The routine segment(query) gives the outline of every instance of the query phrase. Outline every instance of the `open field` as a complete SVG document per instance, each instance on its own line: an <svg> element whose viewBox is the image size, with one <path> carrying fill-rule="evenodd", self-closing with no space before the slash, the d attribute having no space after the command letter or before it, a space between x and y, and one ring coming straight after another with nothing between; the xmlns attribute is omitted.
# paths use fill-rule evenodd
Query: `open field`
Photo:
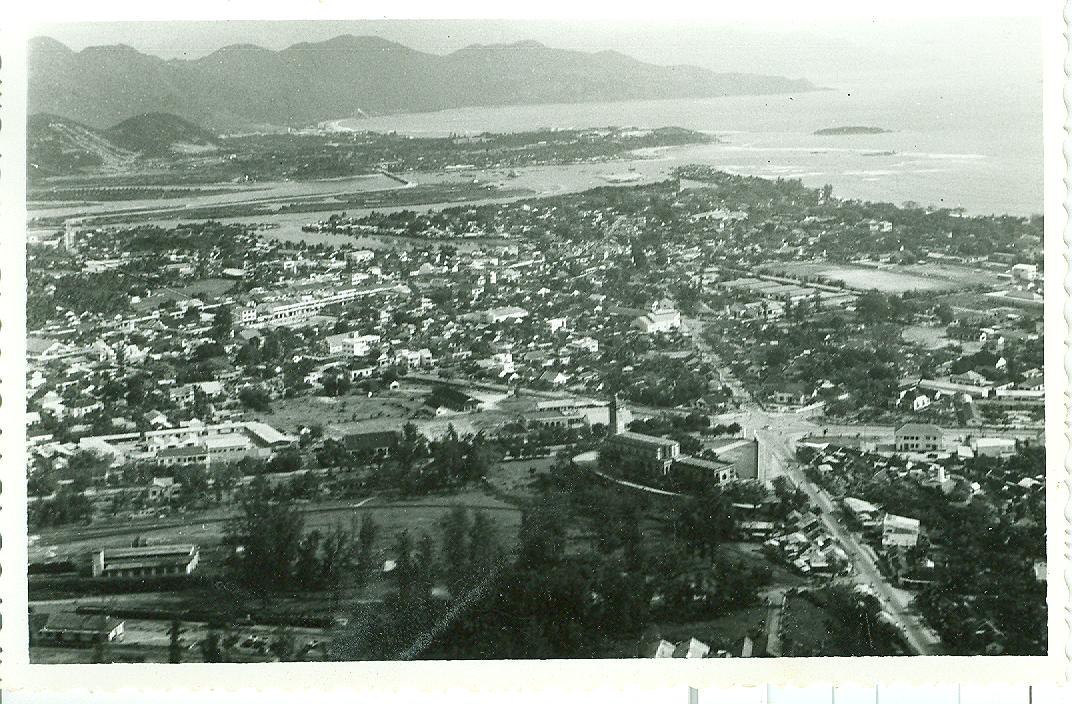
<svg viewBox="0 0 1072 704"><path fill-rule="evenodd" d="M782 273L789 277L807 280L818 278L827 283L842 283L845 287L857 290L878 290L885 293L902 293L908 291L952 291L981 285L998 286L1002 281L994 272L959 266L931 264L862 266L818 262L775 263L761 268L767 273Z"/></svg>
<svg viewBox="0 0 1072 704"><path fill-rule="evenodd" d="M271 412L250 414L253 419L266 423L284 432L294 432L298 427L320 422L328 436L345 434L345 428L362 421L390 421L390 427L397 429L407 420L418 418L431 411L424 403L424 398L431 389L427 387L406 385L398 390L377 392L371 397L358 392L339 397L328 397L313 395L306 395L271 401Z"/></svg>
<svg viewBox="0 0 1072 704"><path fill-rule="evenodd" d="M189 283L177 289L179 292L192 297L202 296L217 297L225 293L235 286L236 281L231 279L217 278L208 278Z"/></svg>
<svg viewBox="0 0 1072 704"><path fill-rule="evenodd" d="M496 464L488 474L488 482L495 490L511 496L521 496L530 494L530 488L536 476L548 473L555 461L554 457L510 461L503 461Z"/></svg>
<svg viewBox="0 0 1072 704"><path fill-rule="evenodd" d="M847 287L859 290L876 290L886 293L899 293L915 290L946 290L957 287L954 283L941 279L929 279L898 271L881 270L864 268L837 268L823 271L821 276L830 281L840 281Z"/></svg>
<svg viewBox="0 0 1072 704"><path fill-rule="evenodd" d="M506 396L500 393L469 390L470 395L489 404L489 410L470 413L449 413L437 417L424 401L431 390L431 385L401 379L403 385L397 390L378 391L371 397L358 391L339 397L308 395L272 401L270 413L249 413L250 418L264 422L284 432L296 432L298 428L314 423L321 423L327 436L339 438L351 433L400 429L403 424L411 421L428 437L440 437L451 424L459 434L474 433L492 428L512 419L513 415L495 410L496 402Z"/></svg>
<svg viewBox="0 0 1072 704"><path fill-rule="evenodd" d="M504 548L511 549L515 541L521 517L521 510L517 507L478 491L469 491L460 493L439 496L435 495L412 500L387 502L374 499L351 512L317 513L306 521L306 529L330 530L335 527L350 528L352 523L358 523L367 515L373 519L379 528L377 550L388 550L398 533L406 529L415 539L425 532L438 543L442 520L456 506L463 506L473 511L483 511L491 520L496 527L497 537Z"/></svg>
<svg viewBox="0 0 1072 704"><path fill-rule="evenodd" d="M939 349L944 347L954 341L947 337L944 327L938 327L919 325L907 325L902 328L901 332L901 336L904 341L908 343L917 344L927 349Z"/></svg>
<svg viewBox="0 0 1072 704"><path fill-rule="evenodd" d="M798 652L813 652L834 637L834 617L824 609L814 604L808 599L797 596L790 596L783 617L783 644L796 646Z"/></svg>
<svg viewBox="0 0 1072 704"><path fill-rule="evenodd" d="M363 500L337 501L302 505L306 531L317 529L323 532L337 527L346 528L370 514L380 527L381 539L392 538L399 530L408 529L416 533L426 531L435 537L441 518L455 505L462 505L475 510L486 510L494 522L501 527L503 543L511 543L520 522L520 509L476 490L432 496L412 501L391 501L370 497ZM54 561L82 557L94 549L129 546L134 537L141 537L152 543L194 543L204 546L217 544L225 534L231 513L229 509L216 508L203 512L185 514L148 522L98 522L83 529L65 529L41 532L39 539L29 549L31 562Z"/></svg>

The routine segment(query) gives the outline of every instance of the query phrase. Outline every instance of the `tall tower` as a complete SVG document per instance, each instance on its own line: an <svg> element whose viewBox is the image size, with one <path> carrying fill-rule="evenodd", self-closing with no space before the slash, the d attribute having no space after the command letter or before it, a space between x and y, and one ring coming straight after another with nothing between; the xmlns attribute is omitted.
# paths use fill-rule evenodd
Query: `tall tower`
<svg viewBox="0 0 1072 704"><path fill-rule="evenodd" d="M608 435L616 435L621 434L624 430L624 420L620 414L618 393L614 393L612 396L608 406Z"/></svg>
<svg viewBox="0 0 1072 704"><path fill-rule="evenodd" d="M67 252L73 252L77 250L77 238L78 232L77 228L81 221L77 219L69 219L64 222L65 227L63 240L64 248Z"/></svg>

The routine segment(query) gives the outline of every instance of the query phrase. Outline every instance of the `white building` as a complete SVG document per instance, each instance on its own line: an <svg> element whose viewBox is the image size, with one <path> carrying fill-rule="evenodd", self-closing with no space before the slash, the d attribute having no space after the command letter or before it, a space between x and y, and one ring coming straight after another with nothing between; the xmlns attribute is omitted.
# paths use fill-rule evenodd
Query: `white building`
<svg viewBox="0 0 1072 704"><path fill-rule="evenodd" d="M981 437L976 439L973 444L973 448L976 456L997 457L1015 454L1016 450L1016 441L1012 438Z"/></svg>
<svg viewBox="0 0 1072 704"><path fill-rule="evenodd" d="M633 321L633 326L645 334L651 334L675 330L681 328L681 320L680 315L676 310L670 311L662 310L660 311L653 311L637 318Z"/></svg>
<svg viewBox="0 0 1072 704"><path fill-rule="evenodd" d="M380 343L380 336L373 334L361 335L355 332L348 332L328 336L325 340L328 348L329 355L336 356L346 356L361 357L367 355L373 346Z"/></svg>
<svg viewBox="0 0 1072 704"><path fill-rule="evenodd" d="M512 322L520 320L529 316L528 310L518 307L500 307L486 311L484 315L485 320L489 323Z"/></svg>
<svg viewBox="0 0 1072 704"><path fill-rule="evenodd" d="M1029 282L1037 281L1038 275L1037 265L1020 263L1015 265L1011 268L1010 272L1014 280Z"/></svg>
<svg viewBox="0 0 1072 704"><path fill-rule="evenodd" d="M918 519L909 518L887 513L883 520L882 544L886 547L913 547L917 545L919 537L920 523Z"/></svg>

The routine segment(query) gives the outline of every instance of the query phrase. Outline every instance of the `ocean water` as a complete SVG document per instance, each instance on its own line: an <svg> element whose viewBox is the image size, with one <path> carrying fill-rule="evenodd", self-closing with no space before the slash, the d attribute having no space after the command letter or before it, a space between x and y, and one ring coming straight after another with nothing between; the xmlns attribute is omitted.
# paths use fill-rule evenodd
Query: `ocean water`
<svg viewBox="0 0 1072 704"><path fill-rule="evenodd" d="M791 95L458 109L338 121L339 128L436 135L608 126L658 127L672 125L715 133L720 143L660 150L652 156L662 171L684 163L706 163L731 172L768 177L800 178L808 185L832 184L839 197L962 208L968 213L1029 215L1043 212L1043 152L1041 85L977 81L917 83L876 82L863 87L848 87ZM814 130L844 125L877 126L891 131L876 135L816 136Z"/></svg>

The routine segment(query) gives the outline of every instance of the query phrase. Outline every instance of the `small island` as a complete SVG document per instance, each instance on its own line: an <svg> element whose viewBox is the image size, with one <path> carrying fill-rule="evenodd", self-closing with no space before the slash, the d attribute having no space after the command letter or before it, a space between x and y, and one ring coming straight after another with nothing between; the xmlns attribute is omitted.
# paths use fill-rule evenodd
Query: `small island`
<svg viewBox="0 0 1072 704"><path fill-rule="evenodd" d="M890 130L878 127L870 126L841 126L816 130L813 134L819 136L833 136L875 134L881 134L890 132Z"/></svg>

